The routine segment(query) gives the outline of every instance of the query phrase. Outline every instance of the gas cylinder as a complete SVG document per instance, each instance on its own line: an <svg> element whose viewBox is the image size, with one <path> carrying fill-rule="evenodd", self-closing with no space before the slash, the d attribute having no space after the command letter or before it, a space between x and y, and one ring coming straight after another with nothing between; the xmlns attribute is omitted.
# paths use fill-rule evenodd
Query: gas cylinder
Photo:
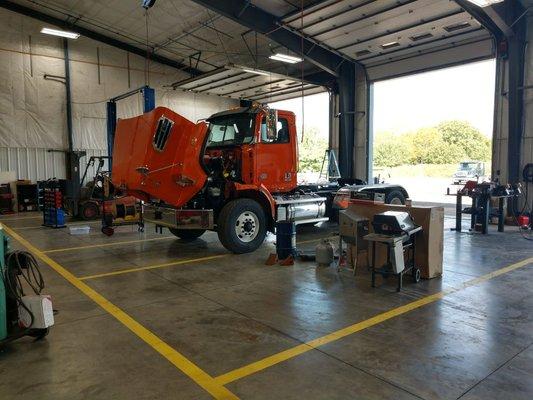
<svg viewBox="0 0 533 400"><path fill-rule="evenodd" d="M324 239L315 247L316 257L316 261L319 266L329 266L334 260L334 250L332 245L328 239Z"/></svg>

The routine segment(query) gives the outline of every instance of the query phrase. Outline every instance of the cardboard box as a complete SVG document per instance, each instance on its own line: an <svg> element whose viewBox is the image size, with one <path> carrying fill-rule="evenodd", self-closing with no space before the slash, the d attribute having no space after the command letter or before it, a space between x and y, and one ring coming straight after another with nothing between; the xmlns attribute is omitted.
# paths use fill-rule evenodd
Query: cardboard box
<svg viewBox="0 0 533 400"><path fill-rule="evenodd" d="M390 210L397 211L404 211L409 212L416 224L421 226L423 230L416 238L416 246L415 263L421 270L421 276L425 279L429 279L441 276L443 268L443 249L444 227L444 207L419 207L396 205L351 203L348 208L363 217L368 218L372 223L374 215ZM382 265L386 260L386 245L376 244L376 266ZM371 259L371 249L369 249L370 257ZM372 231L372 224L369 229Z"/></svg>
<svg viewBox="0 0 533 400"><path fill-rule="evenodd" d="M356 269L356 273L359 271L366 270L369 266L369 254L367 249L357 249L357 246L353 244L348 244L347 253L347 262L351 267Z"/></svg>

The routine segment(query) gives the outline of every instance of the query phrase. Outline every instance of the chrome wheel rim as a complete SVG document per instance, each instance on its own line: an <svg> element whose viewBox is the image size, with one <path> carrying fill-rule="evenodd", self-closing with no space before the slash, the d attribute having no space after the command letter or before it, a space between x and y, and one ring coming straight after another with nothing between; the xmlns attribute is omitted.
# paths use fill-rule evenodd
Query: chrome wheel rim
<svg viewBox="0 0 533 400"><path fill-rule="evenodd" d="M256 214L250 211L245 211L239 215L235 223L235 232L240 241L247 243L253 241L257 236L259 232L259 222L258 218Z"/></svg>
<svg viewBox="0 0 533 400"><path fill-rule="evenodd" d="M392 205L402 205L402 202L400 198L396 197L392 199L390 203Z"/></svg>

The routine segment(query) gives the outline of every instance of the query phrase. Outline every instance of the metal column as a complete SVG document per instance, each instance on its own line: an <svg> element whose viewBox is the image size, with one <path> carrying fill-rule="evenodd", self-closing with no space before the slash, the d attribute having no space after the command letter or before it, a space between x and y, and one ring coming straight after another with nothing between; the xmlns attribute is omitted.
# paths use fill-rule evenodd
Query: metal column
<svg viewBox="0 0 533 400"><path fill-rule="evenodd" d="M340 68L338 82L339 106L339 168L342 178L353 178L353 168L354 146L356 133L355 122L356 112L355 114L356 98L356 66L352 63L343 63Z"/></svg>
<svg viewBox="0 0 533 400"><path fill-rule="evenodd" d="M508 39L508 105L509 109L508 118L508 127L509 131L508 144L508 183L518 183L521 179L521 166L522 140L524 125L524 93L521 89L524 85L524 72L526 39L525 36L525 19L517 23L514 27L515 35Z"/></svg>
<svg viewBox="0 0 533 400"><path fill-rule="evenodd" d="M114 139L114 135L116 127L117 117L117 107L115 101L109 101L106 105L107 117L106 115L107 131L107 142L108 156L111 157L113 152ZM109 159L109 169L111 169L111 159Z"/></svg>

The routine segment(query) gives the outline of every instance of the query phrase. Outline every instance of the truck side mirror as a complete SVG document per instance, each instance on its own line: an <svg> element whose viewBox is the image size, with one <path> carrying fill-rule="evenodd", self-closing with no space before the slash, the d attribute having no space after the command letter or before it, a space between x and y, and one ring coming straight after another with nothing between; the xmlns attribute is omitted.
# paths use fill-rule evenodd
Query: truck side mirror
<svg viewBox="0 0 533 400"><path fill-rule="evenodd" d="M266 114L266 127L267 131L266 134L269 141L275 141L277 137L277 129L278 117L277 110L269 109L268 110Z"/></svg>

